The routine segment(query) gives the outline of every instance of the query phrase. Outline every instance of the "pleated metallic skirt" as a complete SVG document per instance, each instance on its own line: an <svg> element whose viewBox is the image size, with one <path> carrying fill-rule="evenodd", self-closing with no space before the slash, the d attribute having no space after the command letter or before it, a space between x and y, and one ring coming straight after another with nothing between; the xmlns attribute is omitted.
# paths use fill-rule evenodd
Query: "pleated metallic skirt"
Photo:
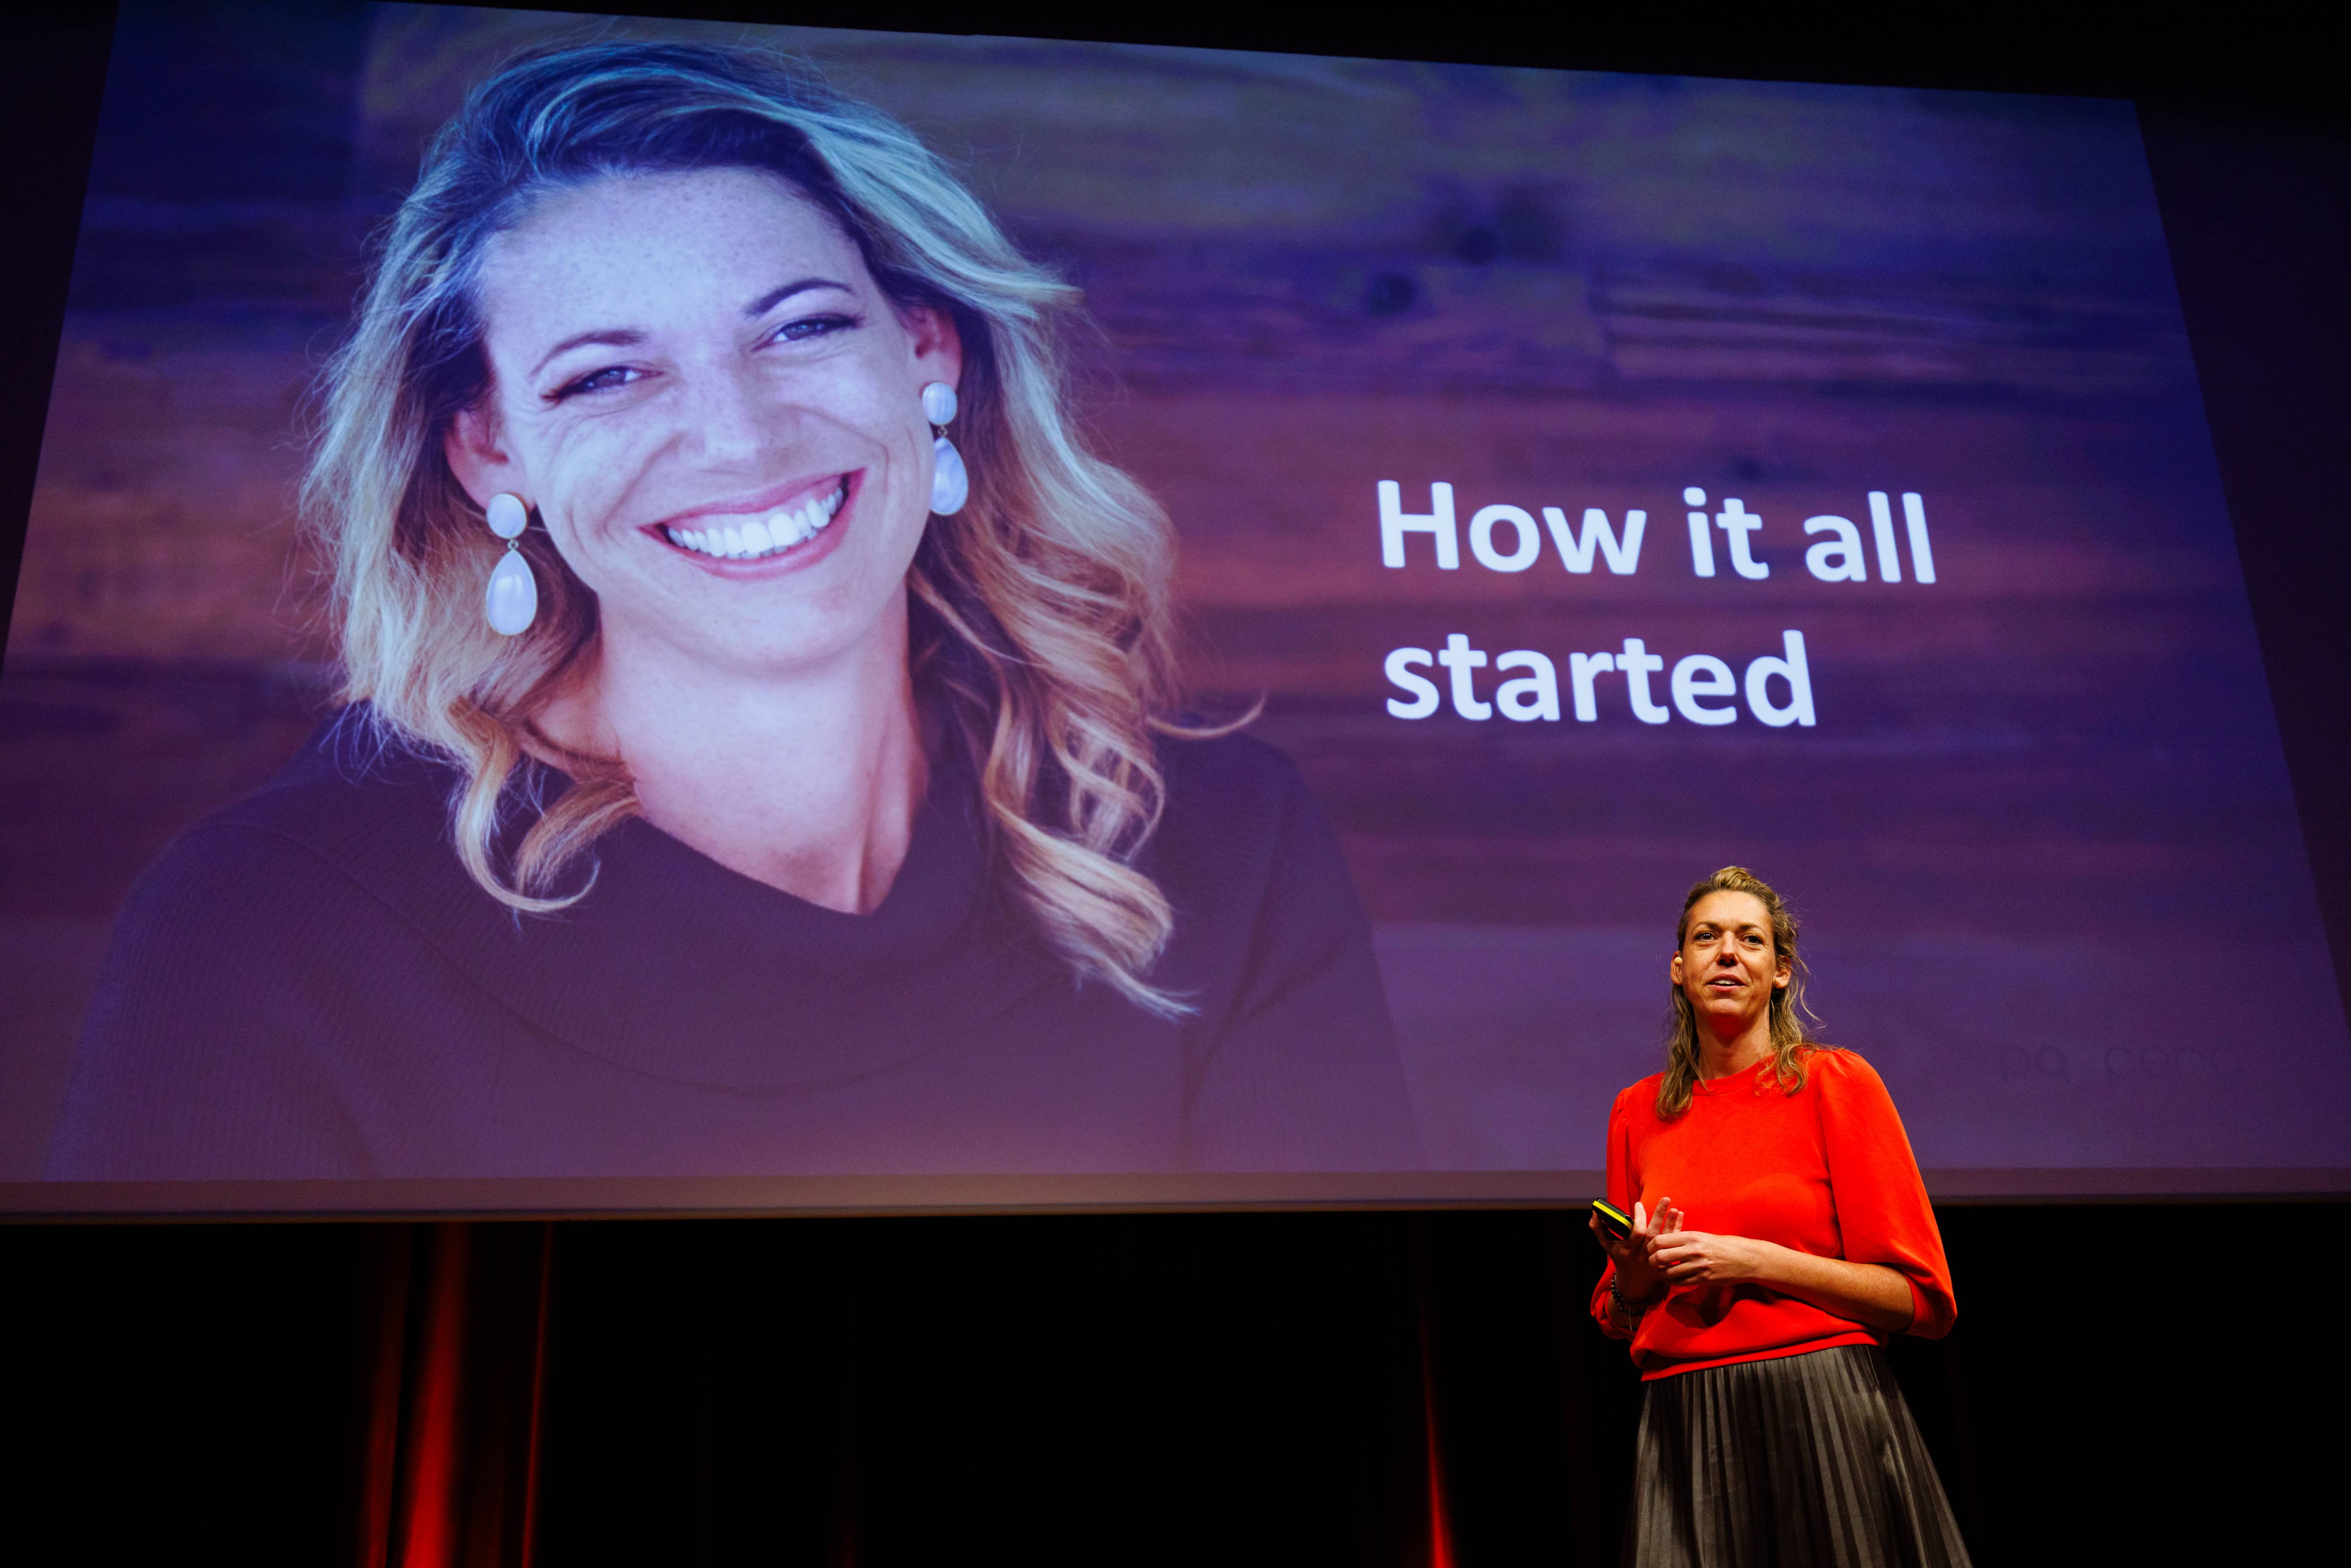
<svg viewBox="0 0 2351 1568"><path fill-rule="evenodd" d="M1627 1568L1966 1568L1970 1561L1944 1492L1882 1350L1865 1344L1685 1373L1647 1383L1638 1441L1635 1486L1623 1556Z"/></svg>

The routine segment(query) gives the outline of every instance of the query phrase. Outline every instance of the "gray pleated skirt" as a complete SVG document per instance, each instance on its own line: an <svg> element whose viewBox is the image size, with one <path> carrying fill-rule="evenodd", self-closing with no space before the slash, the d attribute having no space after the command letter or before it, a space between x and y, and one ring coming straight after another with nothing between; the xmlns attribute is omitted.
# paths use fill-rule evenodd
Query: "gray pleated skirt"
<svg viewBox="0 0 2351 1568"><path fill-rule="evenodd" d="M1622 1561L1629 1568L1965 1568L1970 1561L1938 1477L1881 1348L1848 1346L1677 1375L1647 1383L1638 1438L1635 1485Z"/></svg>

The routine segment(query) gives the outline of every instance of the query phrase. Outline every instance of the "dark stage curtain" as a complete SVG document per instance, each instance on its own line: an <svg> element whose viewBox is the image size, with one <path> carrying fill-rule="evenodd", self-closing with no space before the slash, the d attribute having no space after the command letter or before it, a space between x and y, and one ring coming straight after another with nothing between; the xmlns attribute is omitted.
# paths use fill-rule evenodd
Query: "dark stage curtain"
<svg viewBox="0 0 2351 1568"><path fill-rule="evenodd" d="M547 1374L554 1227L548 1224L438 1224L371 1227L363 1242L364 1375L355 1507L358 1568L506 1568L533 1563Z"/></svg>
<svg viewBox="0 0 2351 1568"><path fill-rule="evenodd" d="M1600 1258L1573 1213L1457 1212L429 1225L103 1226L0 1228L0 1341L9 1347L12 1528L61 1562L171 1562L215 1545L246 1564L771 1564L877 1568L1019 1556L1026 1563L1272 1563L1375 1568L1614 1563L1628 1490L1639 1390L1625 1354L1583 1315ZM2351 1398L2351 1371L2326 1352L2328 1312L2346 1290L2346 1205L2329 1203L1951 1207L1941 1212L1962 1311L1949 1341L1896 1340L1891 1358L1979 1563L2296 1559L2331 1478L2332 1446L2307 1430Z"/></svg>

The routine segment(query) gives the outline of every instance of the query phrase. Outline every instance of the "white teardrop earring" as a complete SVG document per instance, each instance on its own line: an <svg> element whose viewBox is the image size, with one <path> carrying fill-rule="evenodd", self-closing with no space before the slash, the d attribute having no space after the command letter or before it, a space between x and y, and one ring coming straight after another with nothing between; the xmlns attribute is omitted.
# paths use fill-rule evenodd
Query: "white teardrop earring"
<svg viewBox="0 0 2351 1568"><path fill-rule="evenodd" d="M489 624L499 633L511 638L529 629L535 619L538 602L535 579L516 543L528 527L528 510L518 497L505 492L492 497L486 509L486 520L492 532L507 542L507 550L491 574L486 591L485 607Z"/></svg>
<svg viewBox="0 0 2351 1568"><path fill-rule="evenodd" d="M945 516L958 512L967 502L969 490L968 473L960 454L943 430L955 418L958 405L955 390L946 383L935 382L923 387L921 396L924 415L933 427L935 465L930 507L932 514Z"/></svg>

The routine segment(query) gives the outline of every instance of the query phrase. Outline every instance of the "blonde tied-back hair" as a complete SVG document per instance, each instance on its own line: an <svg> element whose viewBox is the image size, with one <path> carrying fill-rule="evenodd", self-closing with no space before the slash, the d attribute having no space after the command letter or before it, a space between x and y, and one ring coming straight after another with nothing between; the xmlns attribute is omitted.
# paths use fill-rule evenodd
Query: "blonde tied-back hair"
<svg viewBox="0 0 2351 1568"><path fill-rule="evenodd" d="M1756 897L1766 909L1776 960L1785 960L1791 977L1787 987L1774 988L1770 997L1768 1021L1776 1080L1786 1093L1800 1091L1805 1082L1804 1060L1812 1051L1838 1049L1819 1043L1812 1034L1813 1019L1803 995L1809 973L1798 951L1799 925L1779 894L1744 867L1727 866L1692 886L1685 899L1677 930L1676 951L1679 953L1687 938L1690 912L1700 900L1716 893L1740 893ZM1660 1118L1675 1118L1689 1109L1700 1074L1698 1028L1695 1011L1681 986L1672 986L1667 1065L1657 1092L1656 1109Z"/></svg>
<svg viewBox="0 0 2351 1568"><path fill-rule="evenodd" d="M1172 538L1163 512L1129 476L1085 451L1069 426L1060 338L1078 292L1024 258L940 159L888 116L838 96L791 60L759 49L668 43L605 43L524 56L479 86L428 147L418 182L384 234L353 336L329 366L303 508L332 563L346 690L398 738L455 761L464 779L451 803L456 851L475 883L517 912L550 913L585 896L594 869L578 870L599 836L637 812L632 783L619 762L555 753L534 722L598 637L598 605L536 525L519 541L541 589L538 621L511 640L487 627L482 586L502 547L449 470L441 445L450 421L490 392L476 285L485 247L550 193L614 175L742 167L777 175L839 224L894 306L936 308L954 319L967 354L955 434L972 475L969 502L954 518L933 518L911 568L910 662L928 711L973 759L991 850L1036 930L1073 967L1163 1015L1185 1009L1146 977L1173 927L1167 899L1134 863L1164 804L1153 732L1176 733L1169 608ZM545 802L533 760L559 762L575 785ZM501 826L518 811L532 820L509 852Z"/></svg>

